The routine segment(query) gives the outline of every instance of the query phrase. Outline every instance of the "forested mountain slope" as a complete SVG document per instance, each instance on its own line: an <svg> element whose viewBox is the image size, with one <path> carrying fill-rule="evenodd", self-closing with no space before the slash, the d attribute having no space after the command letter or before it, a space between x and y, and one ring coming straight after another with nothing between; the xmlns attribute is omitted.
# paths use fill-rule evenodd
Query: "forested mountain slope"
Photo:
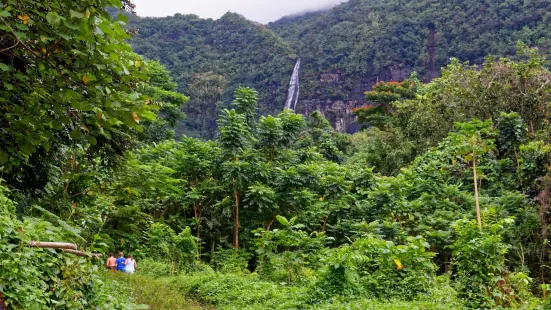
<svg viewBox="0 0 551 310"><path fill-rule="evenodd" d="M456 1L352 0L329 11L316 13L296 18L284 18L269 25L271 29L293 45L309 69L319 72L330 70L338 70L346 74L375 75L384 75L387 70L406 68L415 70L427 78L432 78L437 74L430 69L439 71L440 67L448 63L451 56L467 61L481 63L487 55L513 55L515 43L520 40L530 45L536 45L547 51L551 45L550 37L551 33L547 26L551 20L551 1Z"/></svg>
<svg viewBox="0 0 551 310"><path fill-rule="evenodd" d="M228 13L218 20L202 19L194 15L177 15L165 18L139 18L133 20L132 27L137 28L139 33L131 41L134 51L149 58L158 59L169 68L181 92L189 95L191 99L185 110L188 115L185 126L187 135L194 134L206 137L213 137L216 127L215 121L221 104L230 102L236 87L247 85L258 89L262 104L260 108L263 114L281 110L285 99L289 76L293 69L296 56L290 46L263 25L249 21L237 14Z"/></svg>
<svg viewBox="0 0 551 310"><path fill-rule="evenodd" d="M439 75L440 68L448 63L451 57L480 64L488 54L503 56L514 55L515 42L522 41L529 45L538 46L545 54L551 45L551 32L548 26L551 22L551 1L500 1L496 0L476 1L457 1L351 0L329 11L309 14L296 18L284 18L268 26L291 44L302 60L303 66L302 79L303 83L299 112L319 108L337 125L338 130L355 129L350 124L350 118L344 117L343 113L350 113L352 108L365 104L363 93L379 80L402 80L416 70L425 82Z"/></svg>
<svg viewBox="0 0 551 310"><path fill-rule="evenodd" d="M216 128L215 120L220 103L228 103L235 88L240 85L252 86L259 91L261 114L283 109L288 82L297 56L302 60L301 91L297 112L308 114L319 109L338 130L352 132L357 129L351 109L367 104L362 94L379 80L403 80L413 71L417 71L421 79L427 81L439 75L440 68L448 63L451 57L480 64L488 54L508 56L514 55L515 42L520 41L540 48L545 54L551 45L551 31L547 26L551 21L551 0L524 1L461 1L351 0L327 11L310 13L300 16L287 17L265 26L247 20L238 14L228 13L218 20L202 19L193 15L180 15L164 18L132 18L131 25L140 30L131 42L135 51L149 58L159 59L171 72L181 91L192 98L186 109L189 116L184 129L188 134L212 137Z"/></svg>

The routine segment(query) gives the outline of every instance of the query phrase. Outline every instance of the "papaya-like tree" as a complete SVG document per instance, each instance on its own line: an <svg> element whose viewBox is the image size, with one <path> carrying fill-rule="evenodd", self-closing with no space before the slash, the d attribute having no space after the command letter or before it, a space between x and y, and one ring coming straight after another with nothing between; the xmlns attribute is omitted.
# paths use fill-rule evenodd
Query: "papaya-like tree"
<svg viewBox="0 0 551 310"><path fill-rule="evenodd" d="M234 100L231 105L238 113L245 116L246 122L250 129L254 130L256 122L256 112L258 97L257 91L251 88L247 87L240 87L236 89L234 96Z"/></svg>
<svg viewBox="0 0 551 310"><path fill-rule="evenodd" d="M479 173L477 173L477 164L482 156L495 149L493 136L496 134L492 127L490 120L482 121L475 119L473 121L465 123L456 123L457 132L451 133L449 137L449 141L453 147L457 156L472 164L473 181L475 197L477 224L481 230L482 224L479 197L479 188L478 183Z"/></svg>
<svg viewBox="0 0 551 310"><path fill-rule="evenodd" d="M282 147L284 142L283 138L285 134L282 123L280 119L272 116L268 116L266 117L262 116L259 121L258 128L258 147L266 154L267 158L270 162L274 160L277 153Z"/></svg>
<svg viewBox="0 0 551 310"><path fill-rule="evenodd" d="M176 175L181 178L187 181L184 200L185 205L192 208L196 227L196 237L200 239L201 231L202 213L206 207L213 204L216 200L216 192L218 188L218 181L213 177L219 167L217 161L220 155L220 150L214 142L205 142L192 138L184 138L180 144L182 149L175 154L176 169Z"/></svg>
<svg viewBox="0 0 551 310"><path fill-rule="evenodd" d="M230 186L232 190L233 202L232 214L234 221L233 244L234 248L239 249L239 230L240 226L239 211L242 193L248 180L248 175L247 170L249 166L248 162L241 161L242 155L250 148L252 137L251 132L253 124L250 112L254 110L252 103L245 99L235 101L236 109L228 110L224 109L218 123L219 130L218 137L218 141L222 150L223 154L222 174L224 179ZM254 98L252 89L240 88L236 93L237 98ZM242 114L238 111L245 112Z"/></svg>

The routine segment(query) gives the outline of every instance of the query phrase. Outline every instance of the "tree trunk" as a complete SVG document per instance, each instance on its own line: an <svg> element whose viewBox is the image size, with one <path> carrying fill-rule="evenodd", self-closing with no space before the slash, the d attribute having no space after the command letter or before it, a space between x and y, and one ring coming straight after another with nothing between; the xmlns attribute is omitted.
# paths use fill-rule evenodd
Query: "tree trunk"
<svg viewBox="0 0 551 310"><path fill-rule="evenodd" d="M480 230L481 228L482 230L481 215L481 214L479 202L478 185L477 181L476 164L476 158L474 152L473 153L473 172L474 186L475 196L476 210L477 222Z"/></svg>
<svg viewBox="0 0 551 310"><path fill-rule="evenodd" d="M326 226L328 218L328 215L327 215L322 218L322 222L321 231L324 232L326 231Z"/></svg>
<svg viewBox="0 0 551 310"><path fill-rule="evenodd" d="M270 231L272 225L274 221L274 219L272 219L267 223L265 223L265 227L266 231Z"/></svg>
<svg viewBox="0 0 551 310"><path fill-rule="evenodd" d="M193 208L194 210L194 214L196 222L197 227L195 228L197 229L196 234L197 239L201 238L200 237L200 217L198 212L198 208L195 204Z"/></svg>
<svg viewBox="0 0 551 310"><path fill-rule="evenodd" d="M102 254L96 253L89 253L82 251L78 251L78 246L72 243L58 242L47 242L35 241L31 241L29 244L31 247L46 248L60 249L67 253L85 257L91 256L97 258L102 257Z"/></svg>
<svg viewBox="0 0 551 310"><path fill-rule="evenodd" d="M235 177L234 179L233 177L232 182L234 186L234 196L235 200L234 213L234 225L233 244L235 249L239 249L239 228L240 224L239 219L239 194L235 186Z"/></svg>
<svg viewBox="0 0 551 310"><path fill-rule="evenodd" d="M216 242L215 238L211 238L210 251L210 255L212 261L212 258L215 252Z"/></svg>

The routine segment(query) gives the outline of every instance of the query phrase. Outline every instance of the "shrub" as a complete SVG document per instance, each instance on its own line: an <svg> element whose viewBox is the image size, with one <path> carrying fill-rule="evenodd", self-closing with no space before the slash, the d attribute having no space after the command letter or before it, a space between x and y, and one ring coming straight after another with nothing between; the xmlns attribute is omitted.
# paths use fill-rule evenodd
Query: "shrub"
<svg viewBox="0 0 551 310"><path fill-rule="evenodd" d="M247 267L249 261L251 257L251 254L243 250L235 249L222 249L217 251L212 255L212 259L211 264L215 270L219 271L223 273L248 273Z"/></svg>
<svg viewBox="0 0 551 310"><path fill-rule="evenodd" d="M395 298L388 300L366 299L351 299L347 297L338 296L334 298L316 306L315 310L401 310L405 309L412 310L455 310L464 309L455 291L451 286L448 276L442 276L437 279L438 284L428 290L427 294L420 294L411 301L407 301L402 298Z"/></svg>
<svg viewBox="0 0 551 310"><path fill-rule="evenodd" d="M187 227L178 234L177 234L167 225L160 223L153 223L147 232L150 257L166 263L169 268L169 273L174 274L182 270L192 270L197 259L198 252L197 239L192 235L189 227ZM155 266L161 268L160 264Z"/></svg>
<svg viewBox="0 0 551 310"><path fill-rule="evenodd" d="M164 277L169 276L173 274L173 269L168 263L150 258L146 258L140 262L140 268L139 273L145 275L156 277Z"/></svg>
<svg viewBox="0 0 551 310"><path fill-rule="evenodd" d="M105 279L106 283L119 287L123 286L123 290L120 290L122 296L133 299L141 305L132 309L156 309L184 310L206 309L185 296L180 292L170 285L169 278L155 278L139 274L130 275L125 273L105 273Z"/></svg>
<svg viewBox="0 0 551 310"><path fill-rule="evenodd" d="M299 280L303 281L307 280L313 276L312 268L317 267L321 250L328 239L324 233L313 233L309 234L302 230L305 226L300 224L295 224L297 216L288 221L285 217L277 216L277 220L281 223L282 229L276 229L269 231L262 228L256 230L254 234L258 237L256 241L256 252L258 255L258 263L257 272L264 278L279 282L293 283Z"/></svg>
<svg viewBox="0 0 551 310"><path fill-rule="evenodd" d="M510 273L505 264L505 256L510 246L502 241L502 236L507 226L513 224L513 218L508 218L497 221L493 220L493 211L485 213L483 225L480 229L475 221L461 220L454 225L458 237L453 246L453 258L456 271L456 286L460 295L465 301L467 307L475 309L481 308L516 307L532 302L532 296L529 290L529 285L532 280L524 273Z"/></svg>
<svg viewBox="0 0 551 310"><path fill-rule="evenodd" d="M407 309L432 310L463 309L454 290L449 284L449 280L446 276L438 278L435 286L429 288L426 294L420 294L411 301L404 300L405 296L394 298L390 300L382 300L362 298L353 298L349 296L336 296L321 301L314 305L306 304L310 292L307 287L282 285L267 281L262 281L256 274L244 275L211 273L207 275L203 274L185 275L170 278L171 280L163 285L168 290L173 290L197 298L203 302L213 305L217 309L225 310L236 309L282 309L286 310L299 309L325 310L376 309L398 310Z"/></svg>
<svg viewBox="0 0 551 310"><path fill-rule="evenodd" d="M399 297L404 298L412 298L421 293L427 292L434 284L436 266L430 261L434 254L424 250L429 246L422 237L408 237L405 245L397 245L392 242L372 237L357 239L352 245L345 245L335 249L328 250L325 261L325 265L319 273L318 280L312 288L312 295L316 297L327 298L338 295L351 296L363 296L381 298Z"/></svg>

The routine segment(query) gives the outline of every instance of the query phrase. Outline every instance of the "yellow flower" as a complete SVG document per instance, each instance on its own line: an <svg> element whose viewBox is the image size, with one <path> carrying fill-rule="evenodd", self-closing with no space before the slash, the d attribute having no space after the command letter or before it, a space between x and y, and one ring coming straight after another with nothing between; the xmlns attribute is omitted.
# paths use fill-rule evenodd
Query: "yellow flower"
<svg viewBox="0 0 551 310"><path fill-rule="evenodd" d="M138 123L140 122L140 120L136 112L131 112L131 115L135 122Z"/></svg>
<svg viewBox="0 0 551 310"><path fill-rule="evenodd" d="M399 270L403 269L403 266L400 260L396 258L395 260L394 258L394 262L396 265L397 270Z"/></svg>
<svg viewBox="0 0 551 310"><path fill-rule="evenodd" d="M26 25L29 22L27 21L31 18L27 15L25 15L23 16L19 15L18 18L19 19Z"/></svg>

